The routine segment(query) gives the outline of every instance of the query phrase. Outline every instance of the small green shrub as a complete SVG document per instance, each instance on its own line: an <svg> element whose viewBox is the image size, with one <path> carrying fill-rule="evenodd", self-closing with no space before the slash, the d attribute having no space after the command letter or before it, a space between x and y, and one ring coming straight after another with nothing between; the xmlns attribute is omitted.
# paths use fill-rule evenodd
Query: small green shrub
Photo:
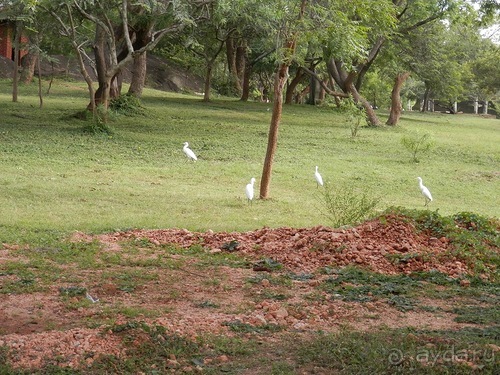
<svg viewBox="0 0 500 375"><path fill-rule="evenodd" d="M417 133L407 136L402 136L401 141L402 145L411 153L413 162L418 163L419 161L418 155L427 151L432 148L434 143L430 134L428 133L423 134Z"/></svg>
<svg viewBox="0 0 500 375"><path fill-rule="evenodd" d="M361 193L357 192L351 187L346 186L338 187L335 189L327 184L325 184L322 194L322 199L324 206L324 215L330 222L333 227L340 227L346 225L354 225L359 223L373 215L375 209L380 199L369 196L366 192Z"/></svg>
<svg viewBox="0 0 500 375"><path fill-rule="evenodd" d="M362 120L366 120L366 114L362 107L358 106L351 97L341 101L339 111L344 114L346 119L345 122L349 124L351 132L351 135L353 138L357 136Z"/></svg>
<svg viewBox="0 0 500 375"><path fill-rule="evenodd" d="M435 237L445 237L449 239L449 254L465 262L474 270L474 274L486 274L493 281L499 278L497 270L500 261L500 257L497 250L500 245L500 237L498 234L498 219L490 219L474 213L463 212L450 216L441 216L438 211L418 210L413 210L397 207L392 207L386 210L387 213L396 214L404 216L415 223L416 228L429 234Z"/></svg>
<svg viewBox="0 0 500 375"><path fill-rule="evenodd" d="M141 103L139 98L133 95L128 94L124 94L119 96L120 97L115 98L110 101L109 109L117 114L121 114L126 116L130 116L139 115L144 113L144 108Z"/></svg>
<svg viewBox="0 0 500 375"><path fill-rule="evenodd" d="M482 216L475 213L467 212L461 212L453 215L453 219L457 225L461 228L466 229L470 231L481 232L488 234L495 234L498 230L499 222L495 223L494 220Z"/></svg>
<svg viewBox="0 0 500 375"><path fill-rule="evenodd" d="M101 104L96 109L92 115L92 111L87 113L91 114L86 116L88 123L89 123L85 129L88 132L94 135L104 134L105 135L112 135L114 132L109 125L109 115L108 110L107 112Z"/></svg>

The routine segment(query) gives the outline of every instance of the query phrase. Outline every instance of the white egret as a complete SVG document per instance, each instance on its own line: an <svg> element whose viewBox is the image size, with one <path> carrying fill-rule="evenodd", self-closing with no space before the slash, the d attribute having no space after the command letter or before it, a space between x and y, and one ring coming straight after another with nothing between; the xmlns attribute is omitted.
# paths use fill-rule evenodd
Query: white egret
<svg viewBox="0 0 500 375"><path fill-rule="evenodd" d="M96 303L100 301L99 300L98 298L93 298L87 291L86 296L86 298L90 300L92 303Z"/></svg>
<svg viewBox="0 0 500 375"><path fill-rule="evenodd" d="M425 200L425 206L427 206L429 202L433 200L432 196L429 190L426 186L423 185L421 177L417 177L417 178L419 182L419 187L423 196L424 196Z"/></svg>
<svg viewBox="0 0 500 375"><path fill-rule="evenodd" d="M197 160L197 156L195 154L188 146L189 146L188 142L184 142L183 152L184 152L189 159L195 161Z"/></svg>
<svg viewBox="0 0 500 375"><path fill-rule="evenodd" d="M250 183L246 185L245 192L248 202L251 203L253 202L254 194L254 188L255 178L251 178Z"/></svg>
<svg viewBox="0 0 500 375"><path fill-rule="evenodd" d="M321 186L319 185L323 186L323 180L321 175L318 171L318 166L316 166L315 169L315 178L317 183L317 187Z"/></svg>

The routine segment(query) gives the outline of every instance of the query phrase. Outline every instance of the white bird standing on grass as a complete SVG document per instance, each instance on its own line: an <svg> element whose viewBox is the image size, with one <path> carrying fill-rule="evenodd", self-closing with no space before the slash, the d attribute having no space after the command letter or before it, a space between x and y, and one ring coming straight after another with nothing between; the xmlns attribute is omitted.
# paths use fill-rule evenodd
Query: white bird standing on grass
<svg viewBox="0 0 500 375"><path fill-rule="evenodd" d="M419 187L423 196L424 196L425 200L425 206L427 206L429 202L431 202L433 199L431 194L429 190L426 186L423 185L421 177L417 177L417 178L419 182Z"/></svg>
<svg viewBox="0 0 500 375"><path fill-rule="evenodd" d="M254 188L255 178L251 178L250 183L246 185L245 192L248 202L251 203L253 202L254 194Z"/></svg>
<svg viewBox="0 0 500 375"><path fill-rule="evenodd" d="M316 166L315 169L315 178L317 183L317 187L321 186L319 185L323 186L323 180L321 175L318 171L318 166Z"/></svg>
<svg viewBox="0 0 500 375"><path fill-rule="evenodd" d="M187 146L189 146L188 142L184 142L184 144L183 151L190 160L197 161L197 157L193 151Z"/></svg>

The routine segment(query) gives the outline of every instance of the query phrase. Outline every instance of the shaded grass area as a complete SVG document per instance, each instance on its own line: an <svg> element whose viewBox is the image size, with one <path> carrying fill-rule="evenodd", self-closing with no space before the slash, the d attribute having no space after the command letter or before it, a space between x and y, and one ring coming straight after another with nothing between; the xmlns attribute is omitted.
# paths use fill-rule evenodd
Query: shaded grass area
<svg viewBox="0 0 500 375"><path fill-rule="evenodd" d="M475 370L480 370L484 373L493 374L498 367L499 363L493 348L487 346L488 340L482 339L479 335L473 338L467 333L456 333L454 338L444 339L441 332L419 332L412 330L392 330L382 329L378 331L366 333L358 332L352 332L347 329L337 334L327 335L321 334L309 341L301 344L296 348L300 364L316 366L335 372L352 374L359 373L381 373L456 374L469 374Z"/></svg>

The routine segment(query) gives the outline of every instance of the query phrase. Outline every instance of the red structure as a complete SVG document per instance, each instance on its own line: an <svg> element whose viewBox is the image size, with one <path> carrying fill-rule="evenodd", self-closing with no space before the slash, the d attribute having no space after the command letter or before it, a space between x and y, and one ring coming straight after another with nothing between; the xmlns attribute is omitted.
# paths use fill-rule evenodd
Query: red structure
<svg viewBox="0 0 500 375"><path fill-rule="evenodd" d="M15 32L15 25L13 22L5 21L0 23L0 56L5 57L14 61L15 54L14 49L13 39ZM27 37L21 36L21 49L19 53L19 64L22 57L27 54L26 50L22 48L28 41Z"/></svg>

